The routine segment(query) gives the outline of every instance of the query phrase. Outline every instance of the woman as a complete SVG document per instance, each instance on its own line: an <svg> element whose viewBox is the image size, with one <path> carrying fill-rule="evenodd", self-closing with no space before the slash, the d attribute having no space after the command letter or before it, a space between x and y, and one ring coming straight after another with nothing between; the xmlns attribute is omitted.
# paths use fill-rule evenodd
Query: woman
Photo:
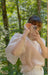
<svg viewBox="0 0 48 75"><path fill-rule="evenodd" d="M27 24L25 24L24 29L25 27L23 34L17 33L15 33L15 34L11 39L7 47L5 53L6 51L6 55L8 62L9 60L12 64L16 64L16 62L18 58L19 57L22 63L22 67L21 72L23 72L23 75L44 75L44 72L42 66L46 65L43 63L45 63L44 59L47 58L47 51L45 46L45 42L43 38L41 38L38 31L41 29L42 25L42 24L41 20L38 16L34 15L30 17ZM33 29L33 26L36 26L36 29Z"/></svg>

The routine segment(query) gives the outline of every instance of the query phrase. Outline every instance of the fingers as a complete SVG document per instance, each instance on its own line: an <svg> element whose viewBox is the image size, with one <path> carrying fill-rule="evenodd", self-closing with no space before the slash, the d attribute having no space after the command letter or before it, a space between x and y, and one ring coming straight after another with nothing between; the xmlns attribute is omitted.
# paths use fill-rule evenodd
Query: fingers
<svg viewBox="0 0 48 75"><path fill-rule="evenodd" d="M30 28L32 24L30 23L26 23L24 26L25 30L28 30L26 31L30 32Z"/></svg>
<svg viewBox="0 0 48 75"><path fill-rule="evenodd" d="M36 29L35 32L36 34L40 34L39 33Z"/></svg>
<svg viewBox="0 0 48 75"><path fill-rule="evenodd" d="M25 26L24 27L24 28L29 34L30 30Z"/></svg>
<svg viewBox="0 0 48 75"><path fill-rule="evenodd" d="M38 37L32 36L32 40L36 41L35 40L37 41Z"/></svg>
<svg viewBox="0 0 48 75"><path fill-rule="evenodd" d="M26 23L25 26L29 29L30 28L32 24L30 23Z"/></svg>

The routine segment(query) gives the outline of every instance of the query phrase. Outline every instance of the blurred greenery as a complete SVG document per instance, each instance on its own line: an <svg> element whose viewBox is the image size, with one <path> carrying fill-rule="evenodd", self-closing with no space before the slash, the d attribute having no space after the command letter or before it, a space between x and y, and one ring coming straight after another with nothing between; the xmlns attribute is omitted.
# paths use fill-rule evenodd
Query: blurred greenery
<svg viewBox="0 0 48 75"><path fill-rule="evenodd" d="M20 17L21 21L21 28L20 30L19 21L17 9L17 0L8 0L4 1L6 2L6 8L7 14L6 12L8 19L9 32L6 31L4 27L3 16L2 11L3 13L2 9L2 5L0 0L0 40L1 38L0 43L0 75L22 75L21 71L20 73L21 69L20 65L22 65L20 60L19 58L16 64L17 65L13 65L7 61L5 54L5 50L6 46L5 36L6 36L8 32L9 36L9 41L13 35L18 32L23 33L24 28L24 24L27 23L29 17L35 14L35 15L40 15L42 22L43 22L41 31L40 32L40 37L41 35L42 39L43 37L46 42L46 47L47 45L47 0L41 0L41 9L40 14L38 14L38 12L37 8L38 8L37 4L37 0L18 0L19 9L19 13L21 18ZM45 75L47 75L47 58L45 61L45 65L44 68L43 66L44 70Z"/></svg>

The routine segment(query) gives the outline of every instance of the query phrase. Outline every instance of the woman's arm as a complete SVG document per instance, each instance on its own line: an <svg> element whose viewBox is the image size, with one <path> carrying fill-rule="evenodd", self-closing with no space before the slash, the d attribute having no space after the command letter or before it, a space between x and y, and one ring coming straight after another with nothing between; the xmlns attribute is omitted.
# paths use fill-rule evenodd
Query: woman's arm
<svg viewBox="0 0 48 75"><path fill-rule="evenodd" d="M39 33L36 29L34 34L33 32L32 35L34 38L33 39L39 43L41 47L42 51L42 54L44 58L48 58L48 49L44 44L41 38L40 37Z"/></svg>
<svg viewBox="0 0 48 75"><path fill-rule="evenodd" d="M46 47L40 37L39 40L40 41L38 41L40 45L42 50L42 54L44 58L48 58L48 48Z"/></svg>
<svg viewBox="0 0 48 75"><path fill-rule="evenodd" d="M12 53L14 56L18 56L23 53L23 50L25 43L26 38L28 34L28 32L29 31L25 30L22 36L17 43L14 49L13 51L12 49Z"/></svg>
<svg viewBox="0 0 48 75"><path fill-rule="evenodd" d="M12 55L17 56L18 56L24 52L23 50L24 48L26 38L29 32L28 30L24 30L24 32L21 37L21 33L20 35L17 34L13 36L8 45L9 46L7 46L5 51L7 52L5 53L11 52ZM17 36L18 36L18 37L17 38ZM15 39L14 40L14 38L15 38Z"/></svg>

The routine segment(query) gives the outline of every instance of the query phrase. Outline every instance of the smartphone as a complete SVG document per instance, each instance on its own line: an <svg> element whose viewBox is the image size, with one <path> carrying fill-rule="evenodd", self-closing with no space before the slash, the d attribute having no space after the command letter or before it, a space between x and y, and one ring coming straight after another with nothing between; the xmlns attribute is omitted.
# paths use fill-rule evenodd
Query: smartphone
<svg viewBox="0 0 48 75"><path fill-rule="evenodd" d="M33 25L33 29L35 29L36 31L37 27L36 25L35 25Z"/></svg>
<svg viewBox="0 0 48 75"><path fill-rule="evenodd" d="M36 25L32 25L30 28L30 30L31 32L37 29L37 26Z"/></svg>

